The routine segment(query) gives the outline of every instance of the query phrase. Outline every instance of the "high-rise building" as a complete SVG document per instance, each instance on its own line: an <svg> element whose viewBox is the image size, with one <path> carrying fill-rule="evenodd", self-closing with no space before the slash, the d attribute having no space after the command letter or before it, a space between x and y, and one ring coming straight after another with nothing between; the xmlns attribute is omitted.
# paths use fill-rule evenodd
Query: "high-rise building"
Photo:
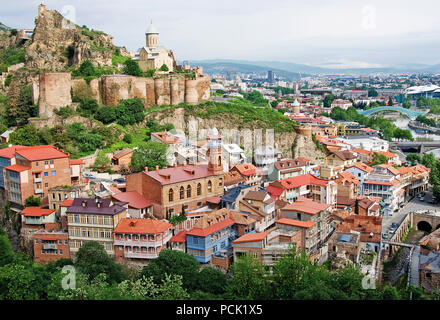
<svg viewBox="0 0 440 320"><path fill-rule="evenodd" d="M268 82L273 82L274 80L274 75L273 71L269 70L268 73L267 78Z"/></svg>

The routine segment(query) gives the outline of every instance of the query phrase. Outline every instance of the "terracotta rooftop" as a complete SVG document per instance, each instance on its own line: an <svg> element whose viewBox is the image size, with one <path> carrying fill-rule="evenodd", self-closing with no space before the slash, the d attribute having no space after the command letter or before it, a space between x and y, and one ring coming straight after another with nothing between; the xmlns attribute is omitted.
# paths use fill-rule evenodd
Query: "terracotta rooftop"
<svg viewBox="0 0 440 320"><path fill-rule="evenodd" d="M231 171L229 172L224 174L224 185L227 186L234 185L245 181L245 180L240 174L238 171Z"/></svg>
<svg viewBox="0 0 440 320"><path fill-rule="evenodd" d="M84 160L82 159L69 159L69 164L72 165L77 165L84 164Z"/></svg>
<svg viewBox="0 0 440 320"><path fill-rule="evenodd" d="M344 161L354 159L357 157L350 151L348 150L344 150L342 151L336 151L331 154L333 154L335 155L339 158Z"/></svg>
<svg viewBox="0 0 440 320"><path fill-rule="evenodd" d="M302 197L299 197L296 201L286 206L281 209L283 211L293 211L300 212L312 215L314 215L327 209L332 205L328 204L327 204L316 202L310 199Z"/></svg>
<svg viewBox="0 0 440 320"><path fill-rule="evenodd" d="M20 172L32 169L29 167L24 166L15 164L16 165L11 165L7 167L4 168L4 169L17 172Z"/></svg>
<svg viewBox="0 0 440 320"><path fill-rule="evenodd" d="M358 185L360 182L354 175L347 171L344 171L339 173L336 179L334 181L339 184L341 183L344 184L348 183L349 184L353 184Z"/></svg>
<svg viewBox="0 0 440 320"><path fill-rule="evenodd" d="M69 207L73 204L73 200L65 200L59 205L62 207Z"/></svg>
<svg viewBox="0 0 440 320"><path fill-rule="evenodd" d="M145 172L142 173L147 175L153 179L164 185L172 184L202 178L211 176L215 175L210 171L208 169L208 165L186 165L182 166L179 166L162 169Z"/></svg>
<svg viewBox="0 0 440 320"><path fill-rule="evenodd" d="M114 229L114 233L121 233L144 234L156 234L161 233L167 230L172 227L172 224L168 222L158 220L148 219L123 218L122 218Z"/></svg>
<svg viewBox="0 0 440 320"><path fill-rule="evenodd" d="M170 242L174 242L185 243L186 241L186 236L187 232L186 230L182 230L176 235L172 237L171 236Z"/></svg>
<svg viewBox="0 0 440 320"><path fill-rule="evenodd" d="M361 162L357 162L355 165L348 167L350 168L354 167L359 169L367 173L371 172L372 170L373 172L373 168L369 166L368 165Z"/></svg>
<svg viewBox="0 0 440 320"><path fill-rule="evenodd" d="M232 242L233 243L241 243L250 242L261 241L265 239L269 233L270 232L260 232L258 233L249 233L242 236Z"/></svg>
<svg viewBox="0 0 440 320"><path fill-rule="evenodd" d="M112 159L118 159L122 157L130 154L133 153L133 150L129 148L123 148L125 149L115 151L114 150Z"/></svg>
<svg viewBox="0 0 440 320"><path fill-rule="evenodd" d="M15 152L17 148L20 148L25 146L19 145L13 145L15 146L8 147L1 149L0 150L0 157L7 158L11 159L12 158L15 156Z"/></svg>
<svg viewBox="0 0 440 320"><path fill-rule="evenodd" d="M296 188L307 185L313 185L326 186L328 185L328 181L324 179L318 178L314 176L311 174L304 174L306 175L302 175L288 178L276 181L277 182L281 184L285 189L291 189Z"/></svg>
<svg viewBox="0 0 440 320"><path fill-rule="evenodd" d="M304 157L299 157L299 158L284 160L278 161L274 163L275 168L278 170L287 170L293 168L298 169L298 167L302 167L308 165L306 164L310 163L310 160Z"/></svg>
<svg viewBox="0 0 440 320"><path fill-rule="evenodd" d="M310 221L311 220L305 221L296 220L294 219L282 218L274 222L278 223L276 224L281 224L293 226L303 228L310 228L314 226L315 225L314 222Z"/></svg>
<svg viewBox="0 0 440 320"><path fill-rule="evenodd" d="M25 207L21 212L22 215L28 217L38 217L50 215L56 211L55 209L44 209L40 207L31 206L29 207Z"/></svg>
<svg viewBox="0 0 440 320"><path fill-rule="evenodd" d="M231 170L235 168L241 174L246 176L253 175L257 173L257 168L252 164L244 163L246 164L242 164L234 166Z"/></svg>
<svg viewBox="0 0 440 320"><path fill-rule="evenodd" d="M152 202L151 202L147 200L140 194L136 191L131 191L127 192L119 192L112 195L112 197L118 201L123 202L128 202L129 207L135 208L136 209L140 209L147 208L152 206Z"/></svg>
<svg viewBox="0 0 440 320"><path fill-rule="evenodd" d="M166 131L162 132L154 132L150 134L155 137L164 143L169 145L177 143L179 140L179 138L175 136L171 133Z"/></svg>
<svg viewBox="0 0 440 320"><path fill-rule="evenodd" d="M28 160L33 161L53 159L62 158L68 158L69 154L62 151L50 145L43 145L39 146L23 147L16 149L16 153Z"/></svg>

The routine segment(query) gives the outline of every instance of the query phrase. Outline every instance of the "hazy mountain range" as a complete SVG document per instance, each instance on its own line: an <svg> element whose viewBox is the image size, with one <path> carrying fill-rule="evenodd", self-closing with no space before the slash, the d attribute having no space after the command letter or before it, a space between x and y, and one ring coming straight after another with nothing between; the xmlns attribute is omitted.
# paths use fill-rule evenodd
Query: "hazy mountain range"
<svg viewBox="0 0 440 320"><path fill-rule="evenodd" d="M294 80L306 76L319 74L324 75L365 75L377 73L391 73L395 74L402 73L435 73L440 72L440 64L434 65L419 64L415 63L402 64L388 67L370 68L328 68L287 62L273 61L260 61L238 60L215 59L211 60L196 60L190 61L190 65L201 65L206 73L220 73L235 72L248 73L253 72L259 74L267 74L267 70L271 70L279 76Z"/></svg>

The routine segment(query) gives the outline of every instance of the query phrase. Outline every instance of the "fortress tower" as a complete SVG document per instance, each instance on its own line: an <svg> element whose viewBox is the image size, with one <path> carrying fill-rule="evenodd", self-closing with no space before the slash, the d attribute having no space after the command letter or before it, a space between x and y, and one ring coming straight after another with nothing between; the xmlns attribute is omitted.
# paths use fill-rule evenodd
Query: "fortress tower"
<svg viewBox="0 0 440 320"><path fill-rule="evenodd" d="M207 153L208 163L208 170L215 174L223 173L222 154L222 136L218 132L215 127L207 137L206 137L208 149Z"/></svg>

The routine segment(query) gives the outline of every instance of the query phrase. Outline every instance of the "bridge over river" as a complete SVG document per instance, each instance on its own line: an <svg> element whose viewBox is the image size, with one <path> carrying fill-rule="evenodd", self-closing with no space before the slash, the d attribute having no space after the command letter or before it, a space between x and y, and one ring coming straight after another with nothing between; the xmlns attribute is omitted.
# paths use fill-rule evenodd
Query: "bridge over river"
<svg viewBox="0 0 440 320"><path fill-rule="evenodd" d="M373 108L367 110L363 110L357 109L357 113L367 116L369 116L376 113L383 112L391 111L392 112L399 112L399 113L407 115L409 118L413 120L413 119L417 118L417 116L426 114L429 111L421 112L401 107L384 106Z"/></svg>

